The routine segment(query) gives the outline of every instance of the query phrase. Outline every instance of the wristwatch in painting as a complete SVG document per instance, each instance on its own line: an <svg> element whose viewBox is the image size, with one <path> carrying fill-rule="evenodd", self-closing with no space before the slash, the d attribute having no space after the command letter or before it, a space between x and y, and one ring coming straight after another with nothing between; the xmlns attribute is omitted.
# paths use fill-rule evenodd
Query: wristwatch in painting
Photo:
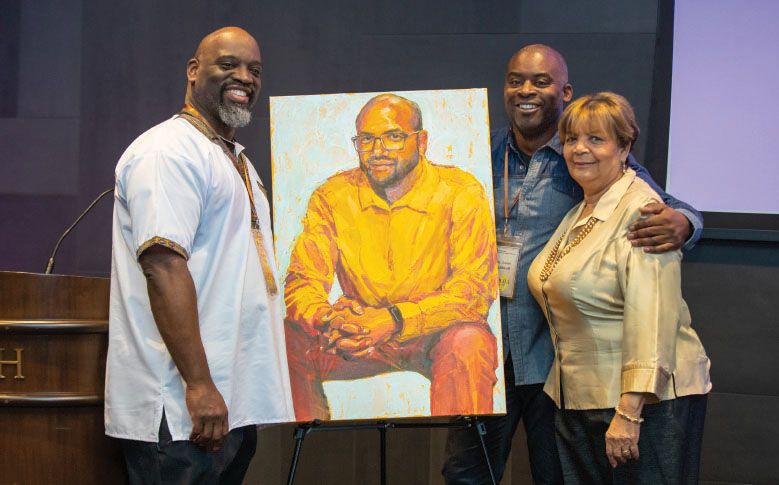
<svg viewBox="0 0 779 485"><path fill-rule="evenodd" d="M402 315L400 311L397 307L393 305L388 307L388 310L392 317L394 321L395 325L395 330L394 334L402 333L403 327L403 319Z"/></svg>

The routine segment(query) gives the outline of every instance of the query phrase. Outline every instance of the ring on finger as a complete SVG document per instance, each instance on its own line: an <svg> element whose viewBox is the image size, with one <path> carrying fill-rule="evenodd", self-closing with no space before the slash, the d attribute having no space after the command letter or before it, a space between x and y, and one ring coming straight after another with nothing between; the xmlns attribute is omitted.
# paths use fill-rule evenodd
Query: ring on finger
<svg viewBox="0 0 779 485"><path fill-rule="evenodd" d="M623 450L622 453L623 456L627 456L631 455L631 450L629 449L625 450Z"/></svg>

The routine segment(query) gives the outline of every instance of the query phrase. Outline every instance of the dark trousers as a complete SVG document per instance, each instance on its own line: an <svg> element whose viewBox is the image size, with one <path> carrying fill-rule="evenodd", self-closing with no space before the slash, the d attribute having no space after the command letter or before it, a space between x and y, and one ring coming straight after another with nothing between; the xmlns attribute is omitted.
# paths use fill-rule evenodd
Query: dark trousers
<svg viewBox="0 0 779 485"><path fill-rule="evenodd" d="M566 484L621 484L682 485L698 483L700 452L707 399L707 395L691 395L644 406L642 413L645 422L641 424L638 446L639 458L611 468L606 455L605 434L615 413L613 409L585 410L557 410L555 420L558 446Z"/></svg>
<svg viewBox="0 0 779 485"><path fill-rule="evenodd" d="M200 484L240 485L256 450L257 440L256 427L252 425L232 430L225 438L221 449L215 453L188 441L173 441L163 412L157 443L129 440L121 440L129 477L130 485L162 484L169 485Z"/></svg>
<svg viewBox="0 0 779 485"><path fill-rule="evenodd" d="M554 434L554 415L555 405L543 391L543 384L516 386L514 376L512 361L510 355L504 366L507 412L506 416L489 416L481 419L485 424L487 432L485 439L488 454L497 481L502 478L511 447L513 437L520 420L522 420L526 431L531 470L535 484L562 484L562 475ZM447 485L481 485L490 483L490 478L476 430L469 428L450 428L447 439L443 474Z"/></svg>

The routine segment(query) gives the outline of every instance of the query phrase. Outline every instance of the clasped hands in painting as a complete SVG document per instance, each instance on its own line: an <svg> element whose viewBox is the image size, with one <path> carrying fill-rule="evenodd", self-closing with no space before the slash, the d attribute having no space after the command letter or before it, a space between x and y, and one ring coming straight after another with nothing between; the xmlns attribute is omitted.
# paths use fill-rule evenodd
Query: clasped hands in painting
<svg viewBox="0 0 779 485"><path fill-rule="evenodd" d="M322 350L329 353L341 355L345 358L350 360L365 357L371 354L375 348L388 341L392 336L396 328L395 322L387 308L378 308L361 305L358 301L342 295L330 308L325 315L318 319L315 326L321 333Z"/></svg>

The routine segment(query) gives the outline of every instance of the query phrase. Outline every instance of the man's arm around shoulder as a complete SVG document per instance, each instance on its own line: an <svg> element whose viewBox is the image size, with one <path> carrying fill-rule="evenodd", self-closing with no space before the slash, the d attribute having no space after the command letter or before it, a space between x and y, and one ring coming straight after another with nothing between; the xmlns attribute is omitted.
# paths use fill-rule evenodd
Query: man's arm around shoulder
<svg viewBox="0 0 779 485"><path fill-rule="evenodd" d="M655 183L645 168L639 164L631 154L628 158L629 167L636 171L637 176L649 184L663 199L663 203L649 204L641 210L642 214L650 216L633 223L630 228L631 232L628 236L634 246L644 247L645 252L659 253L682 248L691 249L700 238L703 226L703 218L699 211L688 204L668 194Z"/></svg>

